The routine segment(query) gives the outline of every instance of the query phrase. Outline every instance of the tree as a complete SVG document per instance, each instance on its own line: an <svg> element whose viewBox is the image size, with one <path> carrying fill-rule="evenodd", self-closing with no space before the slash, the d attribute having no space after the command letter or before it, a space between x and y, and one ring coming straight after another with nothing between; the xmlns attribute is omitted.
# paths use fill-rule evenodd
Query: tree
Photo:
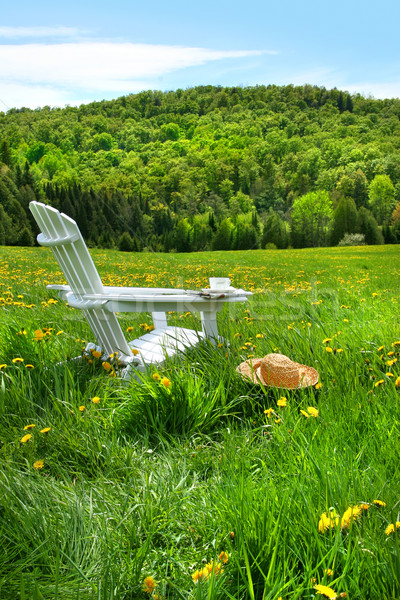
<svg viewBox="0 0 400 600"><path fill-rule="evenodd" d="M288 236L285 223L276 212L271 211L268 215L265 221L263 231L262 239L261 244L263 249L268 244L272 243L279 249L287 248L288 244Z"/></svg>
<svg viewBox="0 0 400 600"><path fill-rule="evenodd" d="M372 214L367 208L361 207L358 212L358 224L357 226L358 232L365 235L365 243L369 245L379 245L384 243L383 236L379 228L376 220Z"/></svg>
<svg viewBox="0 0 400 600"><path fill-rule="evenodd" d="M334 212L331 235L331 241L332 245L337 245L344 236L345 233L355 233L357 230L357 211L355 203L352 198L342 197L339 202Z"/></svg>
<svg viewBox="0 0 400 600"><path fill-rule="evenodd" d="M393 210L396 204L395 197L395 189L389 175L376 175L369 186L369 200L372 211L377 220L378 224L382 225L388 223Z"/></svg>
<svg viewBox="0 0 400 600"><path fill-rule="evenodd" d="M135 247L134 242L132 238L129 233L125 231L121 236L119 239L118 245L118 249L121 251L126 252L130 252L134 251Z"/></svg>
<svg viewBox="0 0 400 600"><path fill-rule="evenodd" d="M212 246L213 250L230 250L232 246L232 240L233 226L231 220L228 218L222 221L219 225L215 234L212 241Z"/></svg>
<svg viewBox="0 0 400 600"><path fill-rule="evenodd" d="M328 192L323 190L315 192L311 192L298 198L294 202L291 216L292 228L292 242L295 247L313 247L326 245L328 234L328 227L332 218L333 211L332 204Z"/></svg>

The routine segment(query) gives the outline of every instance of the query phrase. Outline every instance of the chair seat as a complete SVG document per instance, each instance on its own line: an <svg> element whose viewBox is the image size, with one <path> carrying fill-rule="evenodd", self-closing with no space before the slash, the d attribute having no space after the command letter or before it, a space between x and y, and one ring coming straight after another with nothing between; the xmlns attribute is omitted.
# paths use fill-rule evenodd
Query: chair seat
<svg viewBox="0 0 400 600"><path fill-rule="evenodd" d="M199 341L205 337L203 332L182 328L170 326L171 327L155 329L135 340L128 343L130 347L137 350L142 361L146 365L157 363L162 364L167 357L173 356L179 352L183 352L187 349L196 345Z"/></svg>

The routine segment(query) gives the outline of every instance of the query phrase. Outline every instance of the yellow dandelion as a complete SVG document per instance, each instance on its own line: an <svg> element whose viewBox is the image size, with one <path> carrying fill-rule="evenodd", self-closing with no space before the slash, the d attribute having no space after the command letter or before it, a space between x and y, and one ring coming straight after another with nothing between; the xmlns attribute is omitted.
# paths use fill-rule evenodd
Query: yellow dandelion
<svg viewBox="0 0 400 600"><path fill-rule="evenodd" d="M26 364L25 367L27 369L32 370L34 367L34 365L30 364Z"/></svg>
<svg viewBox="0 0 400 600"><path fill-rule="evenodd" d="M332 353L333 351L333 350L330 346L326 346L328 347L325 347L326 352L328 353Z"/></svg>
<svg viewBox="0 0 400 600"><path fill-rule="evenodd" d="M396 388L400 387L400 376L398 377L397 378L395 382L395 387L398 387Z"/></svg>
<svg viewBox="0 0 400 600"><path fill-rule="evenodd" d="M23 443L25 443L31 439L32 437L32 435L30 434L26 434L26 435L22 437L20 441Z"/></svg>
<svg viewBox="0 0 400 600"><path fill-rule="evenodd" d="M101 357L102 353L100 351L94 350L92 353L93 357L97 359L99 359Z"/></svg>
<svg viewBox="0 0 400 600"><path fill-rule="evenodd" d="M324 344L329 342L332 341L332 338L325 338L322 342L323 344L324 342Z"/></svg>
<svg viewBox="0 0 400 600"><path fill-rule="evenodd" d="M377 387L383 384L384 384L384 380L382 379L380 380L376 382L375 381L374 387Z"/></svg>
<svg viewBox="0 0 400 600"><path fill-rule="evenodd" d="M169 388L171 386L171 382L167 377L163 377L161 380L161 383L164 387Z"/></svg>
<svg viewBox="0 0 400 600"><path fill-rule="evenodd" d="M229 557L227 552L223 551L222 551L219 556L219 561L225 564L228 562Z"/></svg>
<svg viewBox="0 0 400 600"><path fill-rule="evenodd" d="M126 332L129 333L133 331L133 327L132 326L128 326L130 327L127 327Z"/></svg>
<svg viewBox="0 0 400 600"><path fill-rule="evenodd" d="M39 329L36 329L34 333L34 337L36 341L41 341L43 339L44 335L43 331Z"/></svg>
<svg viewBox="0 0 400 600"><path fill-rule="evenodd" d="M308 407L307 410L310 416L313 417L318 417L319 413L318 409L317 409L313 407Z"/></svg>
<svg viewBox="0 0 400 600"><path fill-rule="evenodd" d="M23 429L23 430L27 430L31 429L35 427L35 424L30 424L26 425Z"/></svg>
<svg viewBox="0 0 400 600"><path fill-rule="evenodd" d="M339 524L339 516L336 512L332 507L328 512L328 515L325 511L321 516L318 525L318 532L323 533L327 530L333 528Z"/></svg>
<svg viewBox="0 0 400 600"><path fill-rule="evenodd" d="M152 593L157 585L157 584L152 576L148 576L144 579L143 584L143 591L149 594L153 594Z"/></svg>
<svg viewBox="0 0 400 600"><path fill-rule="evenodd" d="M43 468L44 464L44 461L40 459L40 460L35 461L33 464L33 466L35 469L39 469Z"/></svg>
<svg viewBox="0 0 400 600"><path fill-rule="evenodd" d="M158 373L154 373L152 377L153 377L154 380L159 381L160 379L160 375Z"/></svg>
<svg viewBox="0 0 400 600"><path fill-rule="evenodd" d="M46 433L50 431L51 429L51 427L46 427L42 429L41 428L40 433Z"/></svg>
<svg viewBox="0 0 400 600"><path fill-rule="evenodd" d="M352 522L356 520L360 515L362 511L361 512L361 508L357 505L353 506L350 506L343 514L341 521L341 528L344 529L349 529Z"/></svg>
<svg viewBox="0 0 400 600"><path fill-rule="evenodd" d="M84 412L85 408L85 406L81 405L80 407L79 405L79 410L80 412Z"/></svg>
<svg viewBox="0 0 400 600"><path fill-rule="evenodd" d="M100 402L100 398L96 396L91 399L92 403L97 404L101 403Z"/></svg>
<svg viewBox="0 0 400 600"><path fill-rule="evenodd" d="M379 347L377 351L379 352L383 350L384 348L384 346L383 345Z"/></svg>
<svg viewBox="0 0 400 600"><path fill-rule="evenodd" d="M327 569L326 570L325 568L324 573L329 577L333 576L333 570L329 568Z"/></svg>
<svg viewBox="0 0 400 600"><path fill-rule="evenodd" d="M7 366L7 364L0 364L0 370L2 370L6 368Z"/></svg>
<svg viewBox="0 0 400 600"><path fill-rule="evenodd" d="M264 335L260 333L258 333L257 335L256 333L256 338L260 339L264 338Z"/></svg>
<svg viewBox="0 0 400 600"><path fill-rule="evenodd" d="M106 361L102 363L102 368L103 366L104 370L109 371L111 368L111 364L108 362Z"/></svg>
<svg viewBox="0 0 400 600"><path fill-rule="evenodd" d="M204 572L204 570L202 569L200 570L196 570L191 576L193 581L196 583L203 581L208 576L208 572Z"/></svg>
<svg viewBox="0 0 400 600"><path fill-rule="evenodd" d="M138 355L139 354L139 350L135 349L137 348L132 348L131 351L134 356Z"/></svg>
<svg viewBox="0 0 400 600"><path fill-rule="evenodd" d="M61 330L57 332L56 335L57 336L58 336L64 333L63 330Z"/></svg>
<svg viewBox="0 0 400 600"><path fill-rule="evenodd" d="M273 414L273 409L271 408L269 408L264 410L264 414L268 417L266 418L271 418L272 412Z"/></svg>
<svg viewBox="0 0 400 600"><path fill-rule="evenodd" d="M314 586L314 588L318 594L324 595L324 596L333 600L336 599L337 595L335 591L331 588L330 587L319 584L318 584Z"/></svg>
<svg viewBox="0 0 400 600"><path fill-rule="evenodd" d="M276 419L275 422L275 424L280 424L281 423L281 419Z"/></svg>
<svg viewBox="0 0 400 600"><path fill-rule="evenodd" d="M20 357L15 357L17 358L12 359L12 362L15 364L24 362L24 359Z"/></svg>
<svg viewBox="0 0 400 600"><path fill-rule="evenodd" d="M386 507L386 503L383 501L379 499L375 499L374 501L373 499L373 504L378 507L381 508L382 508Z"/></svg>
<svg viewBox="0 0 400 600"><path fill-rule="evenodd" d="M320 389L322 387L322 383L320 382L319 382L315 385L315 389Z"/></svg>
<svg viewBox="0 0 400 600"><path fill-rule="evenodd" d="M301 409L301 411L300 409L301 414L307 418L311 417L310 416L306 411Z"/></svg>
<svg viewBox="0 0 400 600"><path fill-rule="evenodd" d="M286 397L281 397L277 402L277 406L280 407L286 407L287 405L287 401Z"/></svg>
<svg viewBox="0 0 400 600"><path fill-rule="evenodd" d="M370 504L365 502L359 504L359 508L363 511L368 511L370 507Z"/></svg>

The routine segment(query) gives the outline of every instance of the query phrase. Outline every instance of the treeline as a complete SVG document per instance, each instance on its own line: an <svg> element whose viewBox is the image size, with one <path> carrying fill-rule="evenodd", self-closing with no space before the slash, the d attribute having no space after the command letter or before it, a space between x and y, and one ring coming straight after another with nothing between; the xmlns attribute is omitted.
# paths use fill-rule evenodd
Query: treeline
<svg viewBox="0 0 400 600"><path fill-rule="evenodd" d="M118 247L123 250L192 251L207 249L242 249L262 247L305 247L344 243L399 243L400 236L400 100L376 100L340 91L307 86L229 88L206 86L171 92L145 92L117 99L61 109L14 109L0 115L0 244L32 244L37 233L28 210L29 200L36 199L47 202L76 219L86 240L93 246Z"/></svg>

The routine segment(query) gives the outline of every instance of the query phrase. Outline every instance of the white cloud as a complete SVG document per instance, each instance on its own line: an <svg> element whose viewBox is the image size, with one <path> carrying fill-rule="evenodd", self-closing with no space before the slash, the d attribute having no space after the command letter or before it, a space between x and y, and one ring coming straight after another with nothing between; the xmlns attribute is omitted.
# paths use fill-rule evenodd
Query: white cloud
<svg viewBox="0 0 400 600"><path fill-rule="evenodd" d="M14 39L21 38L25 38L64 37L74 37L81 32L76 28L60 26L48 27L44 26L40 27L20 27L0 26L0 38L10 38Z"/></svg>
<svg viewBox="0 0 400 600"><path fill-rule="evenodd" d="M78 104L76 100L71 100L75 96L88 96L94 98L107 93L125 94L142 89L154 88L158 79L169 73L190 67L195 67L214 61L243 58L268 53L261 51L224 51L193 47L107 42L73 42L75 43L0 45L0 97L8 106L32 106L31 90L40 100L42 91L49 92L44 104L57 105L68 103Z"/></svg>

